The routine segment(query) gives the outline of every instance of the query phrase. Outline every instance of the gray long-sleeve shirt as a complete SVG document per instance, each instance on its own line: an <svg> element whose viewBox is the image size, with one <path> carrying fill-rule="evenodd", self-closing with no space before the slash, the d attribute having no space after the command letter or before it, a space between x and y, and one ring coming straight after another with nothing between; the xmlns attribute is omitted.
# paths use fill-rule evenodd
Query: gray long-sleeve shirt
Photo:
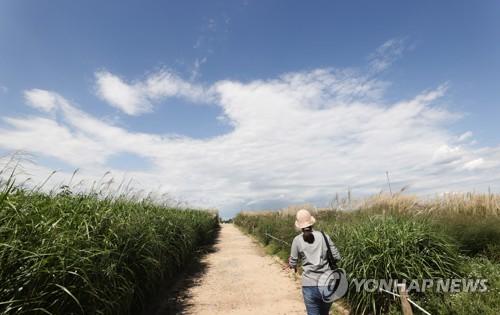
<svg viewBox="0 0 500 315"><path fill-rule="evenodd" d="M314 239L315 239L313 243L307 243L303 238L303 233L295 237L292 243L289 263L290 267L295 268L297 264L300 258L303 267L302 280L302 286L316 286L321 275L329 269L327 258L327 248L322 233L319 231L313 231ZM328 235L326 235L332 254L335 259L340 260L341 257L338 250L333 243Z"/></svg>

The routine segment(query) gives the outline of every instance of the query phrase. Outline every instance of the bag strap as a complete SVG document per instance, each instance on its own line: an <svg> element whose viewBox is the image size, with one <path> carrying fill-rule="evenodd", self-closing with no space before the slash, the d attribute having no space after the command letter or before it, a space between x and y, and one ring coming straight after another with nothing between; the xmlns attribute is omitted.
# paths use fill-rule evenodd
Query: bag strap
<svg viewBox="0 0 500 315"><path fill-rule="evenodd" d="M325 243L327 247L327 260L331 269L333 270L337 269L337 267L335 263L335 259L331 251L330 245L327 238L325 233L322 230L321 233L323 236Z"/></svg>

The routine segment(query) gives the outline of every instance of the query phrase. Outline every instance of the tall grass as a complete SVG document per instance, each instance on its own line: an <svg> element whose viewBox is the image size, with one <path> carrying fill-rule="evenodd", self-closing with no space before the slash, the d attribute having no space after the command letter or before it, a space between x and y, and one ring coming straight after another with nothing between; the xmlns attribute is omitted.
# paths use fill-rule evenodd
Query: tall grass
<svg viewBox="0 0 500 315"><path fill-rule="evenodd" d="M431 215L435 217L440 216L464 216L485 217L489 218L494 217L500 217L500 194L486 193L447 193L425 198L409 194L403 194L404 190L393 194L382 193L362 198L354 199L351 192L348 193L348 197L341 198L337 195L327 207L317 207L311 204L307 204L291 205L279 210L249 211L242 211L241 213L251 215L255 213L260 215L267 213L278 213L282 216L294 215L300 209L304 208L313 213L325 211L360 212L372 214L389 214L419 216Z"/></svg>
<svg viewBox="0 0 500 315"><path fill-rule="evenodd" d="M387 194L376 195L365 199L362 205L357 211L361 213L373 215L384 215L388 214L413 218L427 218L434 224L436 229L441 229L456 241L462 253L469 256L482 255L500 263L500 195L489 193L485 194L471 193L451 193L428 199L420 199L415 196L399 195L391 196Z"/></svg>
<svg viewBox="0 0 500 315"><path fill-rule="evenodd" d="M333 239L337 240L338 245L343 254L343 259L341 266L347 271L349 279L392 279L400 281L405 281L453 277L458 275L459 259L457 250L452 241L445 235L436 231L428 222L420 220L413 220L403 217L389 216L385 218L381 217L363 218L351 224L345 225L327 221L318 226L332 235ZM347 298L355 314L376 313L386 312L391 304L395 302L389 294L378 292L356 292L355 285L352 281L346 298Z"/></svg>
<svg viewBox="0 0 500 315"><path fill-rule="evenodd" d="M72 193L68 186L49 194L43 193L36 189L27 190L15 185L14 178L10 176L0 181L0 313L12 314L35 313L60 314L119 314L136 313L161 282L167 282L187 263L199 246L213 238L218 226L217 214L189 209L179 209L157 204L147 199L133 201L123 196L103 198L96 193Z"/></svg>
<svg viewBox="0 0 500 315"><path fill-rule="evenodd" d="M459 314L469 315L470 314L493 315L498 315L500 308L500 264L491 261L483 257L465 257L465 261L461 265L461 271L467 279L488 279L488 290L485 292L462 292L446 295L429 295L422 297L418 303L424 305L428 311L432 314L454 315Z"/></svg>
<svg viewBox="0 0 500 315"><path fill-rule="evenodd" d="M467 193L447 193L430 198L422 199L414 195L394 194L396 195L384 194L379 194L363 199L358 208L363 211L382 214L386 213L399 214L422 215L445 216L457 216L496 217L500 216L500 195L489 193Z"/></svg>

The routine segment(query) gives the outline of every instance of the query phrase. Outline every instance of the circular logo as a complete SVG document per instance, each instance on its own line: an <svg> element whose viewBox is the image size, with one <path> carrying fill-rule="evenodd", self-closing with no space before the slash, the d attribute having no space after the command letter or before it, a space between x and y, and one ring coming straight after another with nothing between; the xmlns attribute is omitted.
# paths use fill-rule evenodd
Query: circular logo
<svg viewBox="0 0 500 315"><path fill-rule="evenodd" d="M329 270L322 274L318 281L318 288L321 294L323 301L329 303L339 299L345 295L347 291L348 287L348 283L345 271L341 268L333 270Z"/></svg>

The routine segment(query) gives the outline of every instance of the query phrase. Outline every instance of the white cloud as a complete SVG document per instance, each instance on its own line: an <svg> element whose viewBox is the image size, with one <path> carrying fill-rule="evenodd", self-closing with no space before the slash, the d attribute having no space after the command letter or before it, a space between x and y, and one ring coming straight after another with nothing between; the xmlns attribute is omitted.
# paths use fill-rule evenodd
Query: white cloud
<svg viewBox="0 0 500 315"><path fill-rule="evenodd" d="M97 82L97 93L100 98L106 101L111 105L130 115L137 115L142 113L151 111L152 106L147 98L141 90L141 88L130 85L117 76L105 71L100 71L95 74Z"/></svg>
<svg viewBox="0 0 500 315"><path fill-rule="evenodd" d="M482 158L477 158L479 159L475 159L464 164L464 169L469 170L474 170L480 167L484 164L484 159Z"/></svg>
<svg viewBox="0 0 500 315"><path fill-rule="evenodd" d="M55 93L46 90L38 89L32 89L24 92L24 97L28 105L46 112L53 110L57 106L57 102L61 100L60 96Z"/></svg>
<svg viewBox="0 0 500 315"><path fill-rule="evenodd" d="M108 170L121 175L108 162L114 156L130 153L148 160L153 165L150 171L130 171L127 175L136 179L136 184L145 190L158 189L196 204L220 207L226 215L242 208L304 202L328 202L336 192L344 191L348 185L358 194L378 192L385 187L385 171L389 171L396 188L410 184L410 190L422 193L437 193L441 191L480 189L489 186L500 189L500 147L472 147L463 141L470 137L455 134L448 129L448 125L461 117L439 105L448 88L446 84L419 94L409 99L391 103L384 98L384 92L389 85L372 77L351 71L319 69L314 71L290 73L271 79L248 82L220 81L206 88L193 85L165 71L152 74L142 81L127 83L120 79L123 90L131 89L132 98L151 102L173 96L185 97L197 102L208 97L222 109L224 119L235 128L229 133L210 139L198 139L132 132L90 115L53 92L34 93L54 102L34 102L35 106L57 111L59 120L39 117L3 118L4 125L0 130L0 149L24 150L56 158L82 169L82 175L94 179ZM118 99L130 114L137 114L137 104ZM112 74L100 72L96 77L118 78Z"/></svg>
<svg viewBox="0 0 500 315"><path fill-rule="evenodd" d="M0 129L0 143L3 148L14 150L23 150L57 158L73 165L77 165L86 166L98 163L104 163L106 156L106 149L88 137L77 132L72 132L67 126L59 124L54 120L46 118L35 117L33 118L5 118L4 121L13 129L7 130Z"/></svg>
<svg viewBox="0 0 500 315"><path fill-rule="evenodd" d="M96 72L96 86L97 94L100 98L129 115L138 115L152 111L153 103L162 100L172 97L180 97L185 98L193 102L206 102L210 100L210 91L205 90L202 86L196 85L182 79L173 73L165 70L161 70L146 77L145 80L132 83L128 83L116 75L106 71L102 71Z"/></svg>

